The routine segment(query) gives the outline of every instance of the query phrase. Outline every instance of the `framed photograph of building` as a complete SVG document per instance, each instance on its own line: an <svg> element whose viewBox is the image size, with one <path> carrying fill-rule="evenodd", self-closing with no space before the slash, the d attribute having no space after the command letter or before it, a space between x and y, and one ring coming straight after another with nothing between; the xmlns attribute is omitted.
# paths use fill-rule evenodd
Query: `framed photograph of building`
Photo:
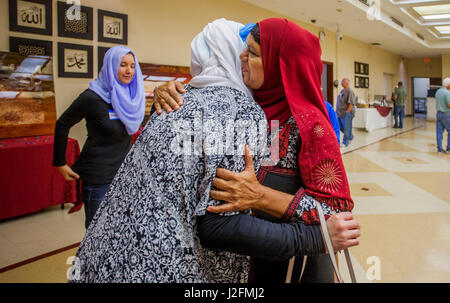
<svg viewBox="0 0 450 303"><path fill-rule="evenodd" d="M31 55L52 56L52 41L38 40L25 38L13 37L11 35L9 39L10 43L10 52L16 52L24 56Z"/></svg>
<svg viewBox="0 0 450 303"><path fill-rule="evenodd" d="M54 89L53 68L52 57L48 56L22 55L16 52L0 52L0 69L2 72L2 77L0 77L0 139L54 134L56 118L56 107Z"/></svg>
<svg viewBox="0 0 450 303"><path fill-rule="evenodd" d="M80 5L68 4L65 2L59 1L57 2L58 18L58 36L65 37L81 39L92 40L93 38L93 10L92 8Z"/></svg>
<svg viewBox="0 0 450 303"><path fill-rule="evenodd" d="M84 45L71 44L58 42L58 77L81 78L93 78L93 50L92 46Z"/></svg>
<svg viewBox="0 0 450 303"><path fill-rule="evenodd" d="M127 15L108 11L98 9L98 41L112 43L127 45L127 34L128 28L127 19Z"/></svg>
<svg viewBox="0 0 450 303"><path fill-rule="evenodd" d="M9 0L9 30L12 31L22 32L45 35L52 35L52 0Z"/></svg>
<svg viewBox="0 0 450 303"><path fill-rule="evenodd" d="M148 120L151 110L153 104L154 88L166 82L174 80L180 82L184 84L188 84L192 77L190 73L190 67L184 66L180 66L162 65L147 63L140 62L139 64L143 75L144 83L144 89L146 97L146 104L145 117L142 125L144 125Z"/></svg>

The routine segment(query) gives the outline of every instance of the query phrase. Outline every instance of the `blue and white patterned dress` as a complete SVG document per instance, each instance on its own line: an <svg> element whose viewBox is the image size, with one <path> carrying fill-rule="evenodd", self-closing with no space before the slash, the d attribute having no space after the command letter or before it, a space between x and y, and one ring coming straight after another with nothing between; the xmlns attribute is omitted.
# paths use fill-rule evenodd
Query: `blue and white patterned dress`
<svg viewBox="0 0 450 303"><path fill-rule="evenodd" d="M196 216L205 214L207 206L220 204L210 198L209 192L218 167L241 172L245 166L243 147L247 143L252 151L256 172L266 151L267 139L267 125L265 114L256 102L250 100L241 92L232 88L216 86L198 89L188 86L183 96L184 104L180 109L169 114L153 115L120 167L77 252L70 278L70 282L247 282L249 263L248 257L227 252L210 250L201 246L196 230ZM238 213L225 213L231 215Z"/></svg>

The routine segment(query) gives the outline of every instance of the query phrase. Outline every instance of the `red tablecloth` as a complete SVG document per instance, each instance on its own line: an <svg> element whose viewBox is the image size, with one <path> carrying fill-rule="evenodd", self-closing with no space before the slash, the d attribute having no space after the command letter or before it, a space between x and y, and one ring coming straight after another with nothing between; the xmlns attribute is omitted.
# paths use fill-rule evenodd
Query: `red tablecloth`
<svg viewBox="0 0 450 303"><path fill-rule="evenodd" d="M375 106L375 107L381 116L384 117L388 116L390 111L391 111L392 108L390 107Z"/></svg>
<svg viewBox="0 0 450 303"><path fill-rule="evenodd" d="M35 212L50 206L66 203L75 203L69 212L77 211L82 208L81 180L73 181L65 181L57 169L52 166L54 136L36 136L23 138L1 139L0 142L0 219L8 218ZM80 149L77 141L69 138L67 147L66 160L68 165L73 165L80 153Z"/></svg>

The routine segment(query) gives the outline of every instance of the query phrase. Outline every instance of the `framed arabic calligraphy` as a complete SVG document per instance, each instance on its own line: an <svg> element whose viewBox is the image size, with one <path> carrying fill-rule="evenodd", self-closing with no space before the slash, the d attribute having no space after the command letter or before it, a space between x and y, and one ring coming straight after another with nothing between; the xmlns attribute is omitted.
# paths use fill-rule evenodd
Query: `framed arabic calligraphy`
<svg viewBox="0 0 450 303"><path fill-rule="evenodd" d="M127 15L122 14L98 9L98 41L104 42L121 44L126 45L127 43L127 32L128 28L127 19Z"/></svg>
<svg viewBox="0 0 450 303"><path fill-rule="evenodd" d="M93 8L79 5L68 4L64 2L58 1L57 5L58 15L58 36L82 39L92 40L93 36Z"/></svg>
<svg viewBox="0 0 450 303"><path fill-rule="evenodd" d="M9 27L10 31L26 32L29 33L47 35L52 35L52 0L9 0Z"/></svg>
<svg viewBox="0 0 450 303"><path fill-rule="evenodd" d="M10 52L16 52L24 56L31 55L52 56L52 41L37 40L33 39L14 37L11 36L9 39L10 43Z"/></svg>
<svg viewBox="0 0 450 303"><path fill-rule="evenodd" d="M93 47L88 45L81 45L64 43L58 42L58 77L81 78L93 78Z"/></svg>
<svg viewBox="0 0 450 303"><path fill-rule="evenodd" d="M98 62L98 71L99 73L103 65L103 60L106 53L110 48L111 47L102 47L100 46L99 45L97 54L98 54L97 58Z"/></svg>

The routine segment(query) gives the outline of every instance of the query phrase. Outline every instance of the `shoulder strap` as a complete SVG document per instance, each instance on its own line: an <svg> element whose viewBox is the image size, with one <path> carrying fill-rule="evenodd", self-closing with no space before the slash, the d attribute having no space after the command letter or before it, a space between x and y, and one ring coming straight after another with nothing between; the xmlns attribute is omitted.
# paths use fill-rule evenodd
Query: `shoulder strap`
<svg viewBox="0 0 450 303"><path fill-rule="evenodd" d="M328 230L323 212L322 205L321 207L320 202L316 201L317 209L318 210L321 227L322 234L329 254L331 260L333 265L334 270L338 279L339 283L343 283L342 279L340 275L339 270L336 263L334 252L332 245L331 239L329 235ZM348 250L349 249L344 249L344 252L347 264L349 270L352 283L357 283L356 279Z"/></svg>

